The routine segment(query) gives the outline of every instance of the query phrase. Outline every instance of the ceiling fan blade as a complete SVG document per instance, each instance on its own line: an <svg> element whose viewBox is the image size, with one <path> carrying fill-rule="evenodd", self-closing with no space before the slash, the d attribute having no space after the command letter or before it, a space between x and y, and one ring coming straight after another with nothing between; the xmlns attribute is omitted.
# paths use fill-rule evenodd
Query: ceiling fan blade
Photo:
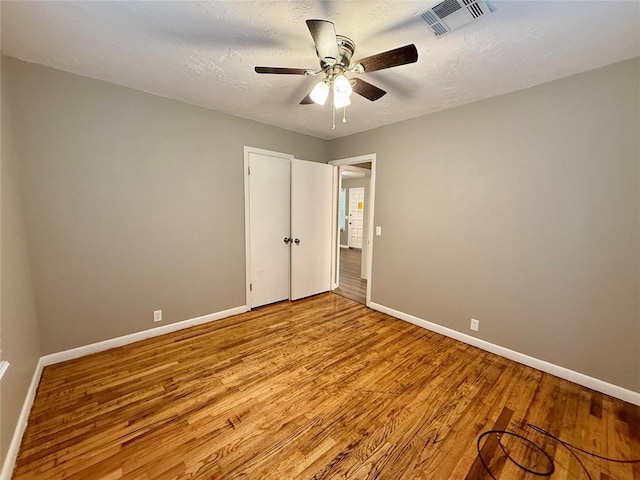
<svg viewBox="0 0 640 480"><path fill-rule="evenodd" d="M314 103L310 96L310 94L309 94L303 98L300 103L301 105L305 105L312 104Z"/></svg>
<svg viewBox="0 0 640 480"><path fill-rule="evenodd" d="M261 74L280 74L301 75L305 75L310 70L306 69L297 68L275 67L269 67L255 66L255 72Z"/></svg>
<svg viewBox="0 0 640 480"><path fill-rule="evenodd" d="M414 44L410 44L402 47L361 59L359 62L364 68L365 73L371 72L417 62L418 57L418 53Z"/></svg>
<svg viewBox="0 0 640 480"><path fill-rule="evenodd" d="M352 88L354 92L366 98L371 101L375 101L384 96L387 92L361 79L358 78L353 80L357 83L355 83Z"/></svg>
<svg viewBox="0 0 640 480"><path fill-rule="evenodd" d="M333 65L339 58L339 52L334 24L331 21L310 19L311 20L305 20L315 44L317 56L326 63Z"/></svg>

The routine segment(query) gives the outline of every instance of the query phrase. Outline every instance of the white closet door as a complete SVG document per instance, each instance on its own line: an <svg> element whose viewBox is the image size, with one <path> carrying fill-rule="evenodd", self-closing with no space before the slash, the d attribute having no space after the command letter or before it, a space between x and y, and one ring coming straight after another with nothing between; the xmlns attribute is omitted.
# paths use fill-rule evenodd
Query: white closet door
<svg viewBox="0 0 640 480"><path fill-rule="evenodd" d="M250 227L249 231L250 255L250 277L251 281L250 306L255 307L287 299L289 295L290 246L283 240L290 235L290 160L281 156L250 152L248 161L250 172L248 176L249 188L249 209Z"/></svg>
<svg viewBox="0 0 640 480"><path fill-rule="evenodd" d="M291 236L294 240L291 246L291 299L294 300L331 290L332 206L333 166L324 164L293 159L291 165Z"/></svg>

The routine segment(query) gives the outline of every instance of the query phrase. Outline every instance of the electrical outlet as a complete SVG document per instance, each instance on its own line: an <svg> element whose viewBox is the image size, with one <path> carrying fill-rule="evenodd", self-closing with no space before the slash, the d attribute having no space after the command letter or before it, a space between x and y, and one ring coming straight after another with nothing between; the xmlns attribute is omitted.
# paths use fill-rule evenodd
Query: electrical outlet
<svg viewBox="0 0 640 480"><path fill-rule="evenodd" d="M470 329L474 331L478 331L479 329L479 320L472 318L470 324Z"/></svg>
<svg viewBox="0 0 640 480"><path fill-rule="evenodd" d="M376 226L376 236L381 236L381 226Z"/></svg>
<svg viewBox="0 0 640 480"><path fill-rule="evenodd" d="M162 320L162 310L157 310L153 312L154 318L153 316L153 321L156 322L161 322Z"/></svg>

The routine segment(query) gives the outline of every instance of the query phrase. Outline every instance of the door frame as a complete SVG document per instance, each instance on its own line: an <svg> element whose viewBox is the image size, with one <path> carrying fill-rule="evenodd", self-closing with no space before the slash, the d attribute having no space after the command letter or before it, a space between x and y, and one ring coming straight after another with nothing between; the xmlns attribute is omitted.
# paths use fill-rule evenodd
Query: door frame
<svg viewBox="0 0 640 480"><path fill-rule="evenodd" d="M245 232L245 292L246 304L249 309L252 309L251 298L251 235L250 203L249 178L249 154L254 153L278 157L289 160L293 159L294 155L281 152L277 152L258 148L244 145L244 169L243 173L244 181Z"/></svg>
<svg viewBox="0 0 640 480"><path fill-rule="evenodd" d="M369 194L369 198L364 201L369 201L369 207L367 216L368 226L366 233L366 244L367 262L366 269L367 275L366 306L369 307L371 300L372 267L373 261L373 245L375 194L376 164L376 153L372 153L363 155L330 161L328 163L337 167L349 165L355 165L363 163L371 162L371 170ZM334 246L332 250L336 253L332 263L334 269L339 268L339 235L338 220L337 215L334 215L335 228L337 232L333 239ZM342 182L336 182L336 188L334 191L334 198L339 197L339 185ZM335 281L335 275L332 279L333 288L338 288ZM337 276L338 270L335 271Z"/></svg>
<svg viewBox="0 0 640 480"><path fill-rule="evenodd" d="M339 220L339 212L340 198L342 187L341 166L334 166L334 175L333 218L335 218L333 234L334 241L332 241L332 258L336 261L332 261L331 278L331 289L335 291L339 286L340 252L341 244L340 240L341 232L338 220ZM345 194L345 219L346 217L346 196Z"/></svg>

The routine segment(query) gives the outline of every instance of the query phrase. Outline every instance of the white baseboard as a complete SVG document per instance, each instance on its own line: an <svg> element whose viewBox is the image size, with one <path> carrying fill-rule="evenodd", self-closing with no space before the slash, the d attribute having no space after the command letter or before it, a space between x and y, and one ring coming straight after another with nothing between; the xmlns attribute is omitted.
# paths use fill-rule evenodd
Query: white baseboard
<svg viewBox="0 0 640 480"><path fill-rule="evenodd" d="M371 301L368 306L373 309L429 330L490 352L528 366L611 396L631 403L640 406L640 393L629 390L566 368L518 352L431 322L427 321L406 313L375 303Z"/></svg>
<svg viewBox="0 0 640 480"><path fill-rule="evenodd" d="M341 243L340 248L344 248L347 249L350 247L347 245L342 245Z"/></svg>
<svg viewBox="0 0 640 480"><path fill-rule="evenodd" d="M15 464L22 439L24 433L27 425L29 416L35 397L43 369L44 365L40 357L33 374L32 379L23 404L11 441L0 472L0 480L10 480L12 475Z"/></svg>
<svg viewBox="0 0 640 480"><path fill-rule="evenodd" d="M42 357L43 365L46 366L77 358L102 351L136 342L142 340L177 331L246 312L250 309L245 305L214 313L162 326L111 339L51 354Z"/></svg>
<svg viewBox="0 0 640 480"><path fill-rule="evenodd" d="M46 366L124 345L206 323L246 312L250 310L247 305L237 307L170 324L131 334L44 356L39 359L35 370L6 456L0 474L0 480L10 480L14 468L22 438L27 425L29 416L34 400L43 369Z"/></svg>

